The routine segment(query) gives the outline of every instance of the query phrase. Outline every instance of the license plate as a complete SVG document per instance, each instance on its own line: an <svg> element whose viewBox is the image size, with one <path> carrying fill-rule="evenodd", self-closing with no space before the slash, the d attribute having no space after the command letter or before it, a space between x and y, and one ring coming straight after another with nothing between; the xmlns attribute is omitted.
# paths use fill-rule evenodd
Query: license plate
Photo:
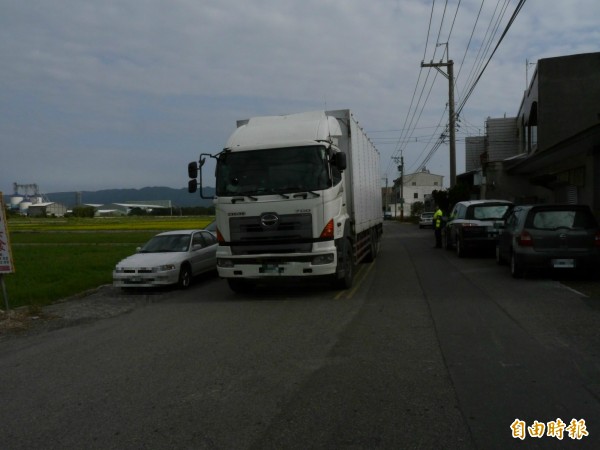
<svg viewBox="0 0 600 450"><path fill-rule="evenodd" d="M263 264L262 267L262 272L265 273L280 273L279 266L278 264Z"/></svg>
<svg viewBox="0 0 600 450"><path fill-rule="evenodd" d="M575 260L573 259L552 259L552 264L554 268L575 268Z"/></svg>

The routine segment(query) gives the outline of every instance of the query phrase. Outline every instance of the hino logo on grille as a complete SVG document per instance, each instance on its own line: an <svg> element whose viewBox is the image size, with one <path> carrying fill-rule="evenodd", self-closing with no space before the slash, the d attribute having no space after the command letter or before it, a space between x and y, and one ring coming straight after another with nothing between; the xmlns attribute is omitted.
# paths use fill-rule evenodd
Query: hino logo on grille
<svg viewBox="0 0 600 450"><path fill-rule="evenodd" d="M277 214L273 213L265 213L261 215L260 220L261 226L266 229L271 228L272 228L278 225L279 221L279 217Z"/></svg>

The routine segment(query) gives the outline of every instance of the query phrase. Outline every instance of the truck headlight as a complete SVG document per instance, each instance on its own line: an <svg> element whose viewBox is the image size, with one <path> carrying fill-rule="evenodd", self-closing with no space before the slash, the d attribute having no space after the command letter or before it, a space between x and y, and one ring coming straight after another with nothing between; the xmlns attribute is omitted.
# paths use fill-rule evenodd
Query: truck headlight
<svg viewBox="0 0 600 450"><path fill-rule="evenodd" d="M330 264L334 262L334 254L332 253L333 254L328 254L315 256L312 260L312 265L319 265Z"/></svg>
<svg viewBox="0 0 600 450"><path fill-rule="evenodd" d="M234 266L234 264L232 260L230 259L219 258L217 261L217 265L220 267L225 268L233 268Z"/></svg>

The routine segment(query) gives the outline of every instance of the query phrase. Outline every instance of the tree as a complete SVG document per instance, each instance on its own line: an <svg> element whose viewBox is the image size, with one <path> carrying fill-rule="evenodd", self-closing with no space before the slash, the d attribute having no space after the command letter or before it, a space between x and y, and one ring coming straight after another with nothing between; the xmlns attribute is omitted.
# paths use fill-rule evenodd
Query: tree
<svg viewBox="0 0 600 450"><path fill-rule="evenodd" d="M145 209L138 207L134 207L133 209L132 207L128 214L130 216L144 216L148 215L147 209L146 211Z"/></svg>
<svg viewBox="0 0 600 450"><path fill-rule="evenodd" d="M424 203L419 201L415 202L411 205L411 216L420 216L424 209Z"/></svg>
<svg viewBox="0 0 600 450"><path fill-rule="evenodd" d="M461 201L469 200L470 198L469 188L465 185L457 184L453 187L445 190L435 190L432 192L432 196L436 205L442 209L447 215L455 204Z"/></svg>
<svg viewBox="0 0 600 450"><path fill-rule="evenodd" d="M72 212L73 217L84 217L93 218L95 215L95 208L91 206L77 206L73 207Z"/></svg>
<svg viewBox="0 0 600 450"><path fill-rule="evenodd" d="M448 195L449 209L453 208L456 203L463 201L470 200L470 196L469 187L463 184L457 184L448 190Z"/></svg>

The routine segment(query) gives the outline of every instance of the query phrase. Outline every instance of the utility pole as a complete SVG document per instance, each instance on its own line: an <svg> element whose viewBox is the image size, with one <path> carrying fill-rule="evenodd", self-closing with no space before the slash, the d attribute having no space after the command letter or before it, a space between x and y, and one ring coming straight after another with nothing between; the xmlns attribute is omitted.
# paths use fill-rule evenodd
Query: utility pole
<svg viewBox="0 0 600 450"><path fill-rule="evenodd" d="M395 157L394 160L398 164L397 168L400 175L400 207L401 205L400 214L400 218L402 222L404 219L404 207L403 186L404 182L403 178L404 172L404 168L403 155L399 158Z"/></svg>
<svg viewBox="0 0 600 450"><path fill-rule="evenodd" d="M421 67L433 67L445 77L449 80L449 118L450 162L450 187L453 187L456 183L456 147L455 126L456 119L455 115L454 92L454 84L453 61L448 59L446 63L441 62L437 63L430 62L430 63L421 62ZM439 68L442 67L447 67L448 73L446 73ZM446 43L442 44L438 44L438 46L443 45L449 45ZM446 52L449 58L449 51Z"/></svg>
<svg viewBox="0 0 600 450"><path fill-rule="evenodd" d="M385 180L384 207L384 212L387 212L388 210L389 201L388 184L388 178L386 174Z"/></svg>

